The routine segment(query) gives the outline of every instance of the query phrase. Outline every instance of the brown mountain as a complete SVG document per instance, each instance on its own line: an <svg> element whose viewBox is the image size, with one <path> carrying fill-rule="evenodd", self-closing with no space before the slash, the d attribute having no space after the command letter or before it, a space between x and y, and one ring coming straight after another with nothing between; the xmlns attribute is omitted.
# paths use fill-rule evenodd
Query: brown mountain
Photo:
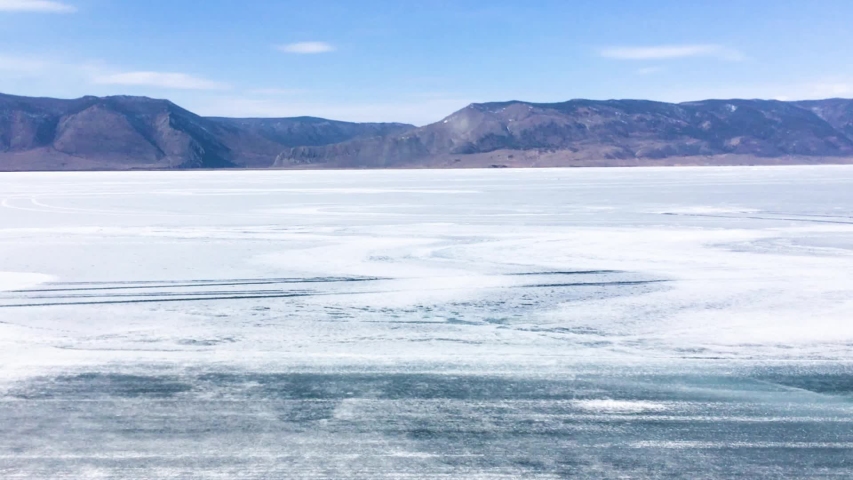
<svg viewBox="0 0 853 480"><path fill-rule="evenodd" d="M515 101L471 105L434 124L382 138L363 138L326 146L303 146L285 149L276 160L276 167L319 166L347 167L474 166L557 166L701 164L850 163L853 159L853 100L831 99L818 101L790 102L759 100L711 100L676 104L633 100L613 100L607 101L573 100L561 103L543 104Z"/></svg>
<svg viewBox="0 0 853 480"><path fill-rule="evenodd" d="M0 170L56 170L269 167L283 149L299 145L321 145L349 140L354 138L402 132L415 127L401 124L360 124L307 117L271 119L233 119L200 117L168 101L131 96L90 97L68 100L23 97L0 94Z"/></svg>
<svg viewBox="0 0 853 480"><path fill-rule="evenodd" d="M80 98L71 100L0 95L0 170L53 170L271 167L296 168L464 167L475 166L577 166L717 164L853 163L853 100L842 99L790 102L758 100L710 100L676 104L635 100L573 100L561 103L544 104L516 101L470 105L436 123L419 128L399 123L348 123L309 117L266 119L201 117L166 100L125 96Z"/></svg>

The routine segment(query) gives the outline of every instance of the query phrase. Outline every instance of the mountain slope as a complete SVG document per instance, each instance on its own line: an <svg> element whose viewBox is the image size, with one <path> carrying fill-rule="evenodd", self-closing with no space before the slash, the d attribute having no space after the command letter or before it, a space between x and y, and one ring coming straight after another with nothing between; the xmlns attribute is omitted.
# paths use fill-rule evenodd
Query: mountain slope
<svg viewBox="0 0 853 480"><path fill-rule="evenodd" d="M358 139L327 146L302 146L284 150L275 161L278 167L311 165L345 167L442 166L475 165L484 159L521 166L590 164L594 165L680 163L678 159L722 156L749 157L760 163L775 163L772 159L791 157L818 157L843 158L853 157L853 137L850 133L852 100L831 100L811 102L790 102L755 100L711 100L678 104L632 100L593 101L589 100L572 100L564 103L540 104L516 101L470 105L439 122L399 134L380 138Z"/></svg>
<svg viewBox="0 0 853 480"><path fill-rule="evenodd" d="M275 118L236 118L208 117L204 119L214 124L211 128L225 145L231 150L233 157L238 165L258 168L269 167L283 148L299 146L319 146L343 142L351 139L396 134L411 130L415 126L398 123L357 123L337 121L311 117Z"/></svg>
<svg viewBox="0 0 853 480"><path fill-rule="evenodd" d="M853 100L835 98L835 99L793 102L796 106L810 110L838 130L846 134L849 138L853 138Z"/></svg>
<svg viewBox="0 0 853 480"><path fill-rule="evenodd" d="M127 96L87 97L69 100L0 95L0 170L50 170L212 168L381 168L386 167L577 166L712 164L853 163L853 100L839 99L790 102L759 100L710 100L675 104L638 100L577 100L548 104L517 101L472 104L436 123L419 128L399 123L350 123L307 117L269 119L201 117L166 100Z"/></svg>
<svg viewBox="0 0 853 480"><path fill-rule="evenodd" d="M228 147L218 139L204 119L165 100L156 100L140 97L86 97L70 100L19 97L0 95L0 161L5 169L47 168L54 167L65 169L90 168L171 168L205 167L212 168L234 166Z"/></svg>
<svg viewBox="0 0 853 480"><path fill-rule="evenodd" d="M293 147L298 146L315 146L343 142L353 138L379 136L404 132L413 129L415 126L399 123L357 123L336 121L313 117L271 118L241 118L207 117L207 119L223 126L247 131L281 145Z"/></svg>
<svg viewBox="0 0 853 480"><path fill-rule="evenodd" d="M249 167L269 167L283 148L299 145L324 145L359 137L397 133L414 127L401 124L360 124L311 118L273 119L230 119L201 117L166 100L125 96L103 97L86 97L70 100L22 97L0 94L0 170L38 170L198 168Z"/></svg>

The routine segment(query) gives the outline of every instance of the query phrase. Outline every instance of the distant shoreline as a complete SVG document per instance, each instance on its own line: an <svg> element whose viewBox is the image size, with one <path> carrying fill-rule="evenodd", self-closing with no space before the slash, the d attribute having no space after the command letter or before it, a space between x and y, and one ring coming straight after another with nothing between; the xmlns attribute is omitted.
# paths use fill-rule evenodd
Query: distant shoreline
<svg viewBox="0 0 853 480"><path fill-rule="evenodd" d="M398 123L352 123L312 117L270 118L202 117L167 100L131 96L85 97L68 100L0 95L0 171L116 171L198 169L363 169L601 167L815 164L853 164L853 99L830 99L810 101L743 100L738 99L672 103L637 100L572 100L555 103L514 101L471 104L437 122L420 127Z"/></svg>
<svg viewBox="0 0 853 480"><path fill-rule="evenodd" d="M572 169L576 170L605 169L638 169L657 168L661 169L698 168L770 168L810 166L814 167L831 166L853 166L853 158L846 158L836 162L786 162L764 163L721 163L717 164L699 163L621 165L546 165L524 166L503 166L499 167L485 166L398 166L381 168L377 167L318 167L314 165L287 167L271 167L261 168L257 167L203 168L148 168L126 169L47 170L0 170L0 174L15 173L77 173L166 172L176 173L181 172L239 172L334 171L405 171L428 170L446 171L461 170L537 170L558 169L563 170Z"/></svg>

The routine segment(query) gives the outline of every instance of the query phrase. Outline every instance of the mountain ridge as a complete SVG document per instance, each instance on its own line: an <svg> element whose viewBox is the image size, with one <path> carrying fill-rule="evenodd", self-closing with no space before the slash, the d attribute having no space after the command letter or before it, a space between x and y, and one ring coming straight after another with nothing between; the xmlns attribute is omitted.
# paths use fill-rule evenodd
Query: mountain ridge
<svg viewBox="0 0 853 480"><path fill-rule="evenodd" d="M85 97L70 100L0 94L0 170L97 170L223 168L403 168L589 166L820 163L853 163L853 100L839 98L801 101L731 99L670 103L647 100L595 100L577 99L553 103L526 102L517 100L471 104L434 123L420 127L399 123L352 123L314 117L264 118L202 117L167 100L133 96Z"/></svg>
<svg viewBox="0 0 853 480"><path fill-rule="evenodd" d="M472 104L435 123L385 138L360 139L321 147L300 146L286 150L276 159L276 166L324 164L350 168L366 165L377 167L405 167L422 161L434 166L489 166L472 160L487 158L489 162L504 160L507 166L543 166L531 152L538 152L538 158L549 158L548 166L659 164L665 159L673 159L672 164L682 164L684 158L694 158L696 163L707 163L700 159L729 156L752 157L755 163L778 163L770 159L824 158L834 163L853 156L853 100L835 99L799 103L770 100L708 100L675 104L642 100L591 100L577 99L558 103L536 103L517 101ZM494 152L507 152L501 155L488 155Z"/></svg>
<svg viewBox="0 0 853 480"><path fill-rule="evenodd" d="M214 168L264 168L270 166L278 153L292 145L320 145L348 140L360 136L382 135L409 129L415 126L395 123L360 124L307 117L267 119L246 119L199 116L167 100L133 96L85 97L74 99L56 99L44 97L25 97L0 94L0 170L56 170Z"/></svg>

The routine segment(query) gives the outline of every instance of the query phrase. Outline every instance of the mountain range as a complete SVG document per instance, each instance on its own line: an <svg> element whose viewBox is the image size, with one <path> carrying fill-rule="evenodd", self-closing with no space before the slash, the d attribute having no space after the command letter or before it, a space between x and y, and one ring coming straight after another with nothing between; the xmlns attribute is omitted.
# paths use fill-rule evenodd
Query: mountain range
<svg viewBox="0 0 853 480"><path fill-rule="evenodd" d="M282 118L241 118L201 117L166 100L127 96L87 97L70 100L0 95L0 170L99 170L217 168L356 168L588 166L834 163L853 163L853 100L839 99L788 102L771 100L709 100L676 104L641 100L575 100L549 104L518 101L472 104L433 124L420 127L399 123L350 123L310 117Z"/></svg>
<svg viewBox="0 0 853 480"><path fill-rule="evenodd" d="M201 117L168 101L144 97L116 96L102 98L89 96L71 100L23 97L0 94L0 170L95 170L194 168L266 168L272 165L277 155L287 148L331 144L357 138L389 135L410 130L414 126L394 123L356 123L332 121L313 117L240 119L234 118Z"/></svg>

